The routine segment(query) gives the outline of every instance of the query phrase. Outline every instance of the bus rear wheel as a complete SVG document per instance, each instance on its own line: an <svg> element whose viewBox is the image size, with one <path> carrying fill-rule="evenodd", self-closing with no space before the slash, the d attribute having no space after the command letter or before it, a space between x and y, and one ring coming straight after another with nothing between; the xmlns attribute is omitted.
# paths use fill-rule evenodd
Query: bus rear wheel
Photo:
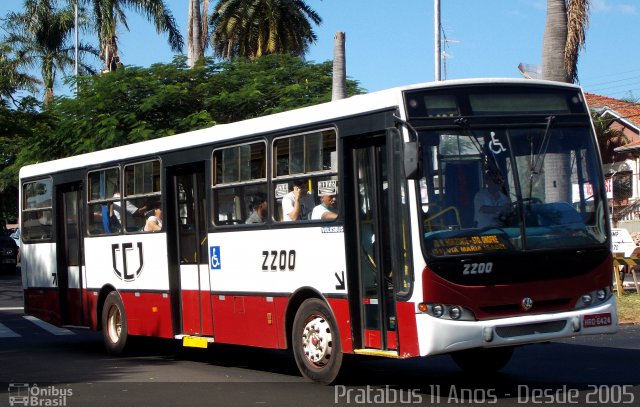
<svg viewBox="0 0 640 407"><path fill-rule="evenodd" d="M467 372L474 373L490 373L497 372L507 365L511 358L513 353L513 347L499 347L497 348L481 348L464 350L452 353L451 356L455 363L462 369Z"/></svg>
<svg viewBox="0 0 640 407"><path fill-rule="evenodd" d="M125 350L128 339L128 329L126 316L123 304L119 295L116 291L112 291L106 298L103 308L102 315L102 329L105 346L108 353L112 355L121 355Z"/></svg>
<svg viewBox="0 0 640 407"><path fill-rule="evenodd" d="M329 384L333 382L339 373L343 358L339 334L335 320L326 303L318 299L312 298L303 302L296 314L293 325L292 336L293 353L299 370L306 378L320 383Z"/></svg>

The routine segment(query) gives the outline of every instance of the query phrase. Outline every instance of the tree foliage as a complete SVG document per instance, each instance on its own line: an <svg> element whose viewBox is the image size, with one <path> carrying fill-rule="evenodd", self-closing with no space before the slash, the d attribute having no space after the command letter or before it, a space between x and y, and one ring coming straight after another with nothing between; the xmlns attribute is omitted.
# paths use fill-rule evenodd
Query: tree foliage
<svg viewBox="0 0 640 407"><path fill-rule="evenodd" d="M35 99L29 98L16 110L0 104L0 142L3 153L0 165L0 199L17 210L17 178L19 168L26 164L45 161L189 131L320 103L331 101L332 62L312 63L290 55L273 54L254 60L241 59L220 62L207 58L193 69L189 69L184 56L177 57L170 64L155 64L148 68L128 67L97 76L82 77L77 81L78 91L76 97L59 97L41 111ZM348 95L362 92L356 81L348 80Z"/></svg>
<svg viewBox="0 0 640 407"><path fill-rule="evenodd" d="M55 138L56 142L49 142L42 159L56 158L156 138L206 127L219 123L227 123L327 101L331 99L332 65L330 61L320 64L306 62L296 57L285 55L270 55L253 61L244 59L220 62L210 59L192 69L188 68L185 57L177 57L171 64L155 64L148 68L130 67L99 76L81 78L78 82L79 91L76 98L60 98L47 110L57 121L47 139ZM351 95L360 91L355 82L350 80Z"/></svg>
<svg viewBox="0 0 640 407"><path fill-rule="evenodd" d="M312 28L312 24L319 25L323 19L303 0L220 0L215 8L210 20L212 35L211 42L215 55L225 58L239 57L254 58L273 53L290 53L294 55L303 56L306 52L310 44L315 42L317 38Z"/></svg>
<svg viewBox="0 0 640 407"><path fill-rule="evenodd" d="M44 88L44 99L46 105L53 100L54 86L58 72L67 72L75 64L75 48L71 40L74 32L74 11L72 7L58 8L56 0L25 0L23 13L8 13L4 29L8 32L4 40L4 46L9 46L14 57L14 64L20 68L28 68L36 65L40 70ZM78 47L80 55L98 55L98 51L89 45L80 43ZM80 60L78 68L81 74L95 74L94 68Z"/></svg>
<svg viewBox="0 0 640 407"><path fill-rule="evenodd" d="M87 5L92 11L95 32L97 32L100 45L100 54L103 61L103 70L112 71L121 66L118 50L118 39L117 32L120 27L129 30L125 9L131 9L143 15L148 21L153 23L157 33L166 33L168 37L168 43L173 51L181 51L184 41L177 24L169 8L164 0L81 0L82 3Z"/></svg>

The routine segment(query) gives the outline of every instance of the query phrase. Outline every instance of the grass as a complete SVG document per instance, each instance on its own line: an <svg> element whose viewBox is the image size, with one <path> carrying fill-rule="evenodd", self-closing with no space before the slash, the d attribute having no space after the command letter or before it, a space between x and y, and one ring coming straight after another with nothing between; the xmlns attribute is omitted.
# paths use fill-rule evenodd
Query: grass
<svg viewBox="0 0 640 407"><path fill-rule="evenodd" d="M622 296L618 297L616 296L618 303L619 323L640 323L640 295L638 295L635 290L624 292Z"/></svg>

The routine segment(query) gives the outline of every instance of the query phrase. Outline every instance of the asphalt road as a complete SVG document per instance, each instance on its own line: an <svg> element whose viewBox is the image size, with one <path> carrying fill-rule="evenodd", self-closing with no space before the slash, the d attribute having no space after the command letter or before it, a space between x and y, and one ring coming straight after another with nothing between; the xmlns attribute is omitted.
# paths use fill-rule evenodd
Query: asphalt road
<svg viewBox="0 0 640 407"><path fill-rule="evenodd" d="M487 405L510 406L537 405L638 405L640 401L640 326L622 325L617 334L572 338L558 342L530 345L516 349L512 360L503 371L495 375L475 376L461 372L448 356L395 360L346 355L343 372L335 386L322 386L308 382L299 375L293 357L289 352L224 345L215 345L206 350L183 349L174 340L139 340L132 352L124 357L112 357L105 353L100 332L55 329L23 315L19 276L0 275L0 405L26 405L103 406L288 406L381 405Z"/></svg>

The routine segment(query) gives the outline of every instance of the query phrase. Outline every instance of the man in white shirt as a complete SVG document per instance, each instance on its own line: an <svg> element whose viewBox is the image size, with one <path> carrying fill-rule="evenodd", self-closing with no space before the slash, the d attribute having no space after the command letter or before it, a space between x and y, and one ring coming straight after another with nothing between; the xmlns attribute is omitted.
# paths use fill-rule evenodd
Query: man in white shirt
<svg viewBox="0 0 640 407"><path fill-rule="evenodd" d="M307 220L315 204L312 196L308 192L307 182L304 180L296 180L294 183L293 190L285 195L282 200L282 211L283 221Z"/></svg>
<svg viewBox="0 0 640 407"><path fill-rule="evenodd" d="M321 203L314 208L312 212L311 219L314 220L332 220L337 218L337 198L335 194L326 194L321 196Z"/></svg>

